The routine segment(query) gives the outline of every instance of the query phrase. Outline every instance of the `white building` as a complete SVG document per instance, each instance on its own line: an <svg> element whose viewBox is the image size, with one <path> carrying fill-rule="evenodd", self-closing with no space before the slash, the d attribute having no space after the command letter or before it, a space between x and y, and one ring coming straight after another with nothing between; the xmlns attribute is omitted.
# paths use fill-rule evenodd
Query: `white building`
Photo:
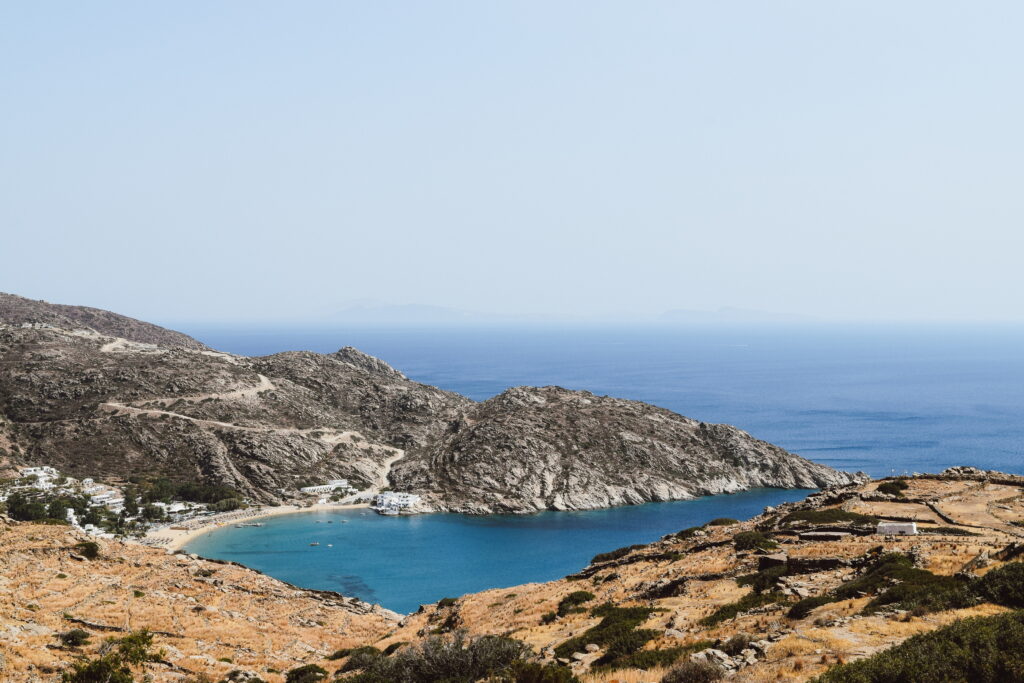
<svg viewBox="0 0 1024 683"><path fill-rule="evenodd" d="M374 508L379 512L386 514L395 514L403 510L407 510L420 501L420 496L418 495L405 492L384 492L376 495L374 499Z"/></svg>
<svg viewBox="0 0 1024 683"><path fill-rule="evenodd" d="M329 480L327 484L304 487L300 489L300 492L308 494L316 494L331 493L338 490L348 490L351 488L347 479L336 479L334 480Z"/></svg>
<svg viewBox="0 0 1024 683"><path fill-rule="evenodd" d="M59 475L58 471L54 468L49 466L40 466L36 467L27 467L21 468L20 473L22 477L34 476L48 479L57 478Z"/></svg>
<svg viewBox="0 0 1024 683"><path fill-rule="evenodd" d="M915 522L883 522L878 523L877 529L876 533L880 535L918 535L918 530Z"/></svg>

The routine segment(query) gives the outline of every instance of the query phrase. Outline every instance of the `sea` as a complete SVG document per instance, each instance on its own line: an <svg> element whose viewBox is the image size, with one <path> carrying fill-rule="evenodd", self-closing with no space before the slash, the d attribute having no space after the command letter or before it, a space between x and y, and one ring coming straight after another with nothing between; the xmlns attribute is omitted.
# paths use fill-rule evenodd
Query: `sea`
<svg viewBox="0 0 1024 683"><path fill-rule="evenodd" d="M1024 326L849 326L834 325L695 327L496 326L467 328L341 328L326 326L178 326L214 348L246 355L263 355L289 350L331 352L348 345L381 358L413 379L484 400L516 385L555 385L648 402L706 422L728 423L814 461L875 476L938 471L958 464L1024 474ZM267 519L263 528L221 529L197 538L187 549L205 556L234 560L303 587L340 591L404 613L438 599L484 589L552 579L577 571L595 554L628 544L649 542L665 534L721 516L745 519L778 502L802 498L808 492L763 489L731 495L586 512L553 512L516 516L431 515L395 518L357 512L301 514Z"/></svg>

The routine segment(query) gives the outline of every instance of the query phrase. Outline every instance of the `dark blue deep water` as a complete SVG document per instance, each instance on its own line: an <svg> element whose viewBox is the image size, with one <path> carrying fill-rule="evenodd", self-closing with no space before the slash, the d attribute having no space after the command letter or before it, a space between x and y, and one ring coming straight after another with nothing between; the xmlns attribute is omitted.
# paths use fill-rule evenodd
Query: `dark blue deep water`
<svg viewBox="0 0 1024 683"><path fill-rule="evenodd" d="M254 356L298 348L328 353L349 344L387 361L414 379L483 400L513 385L555 385L646 401L703 421L731 423L789 450L834 467L883 475L894 472L937 471L960 463L1024 474L1024 327L849 327L617 329L589 328L375 329L216 329L185 326L185 330L217 349ZM264 529L218 531L189 547L206 555L234 559L300 585L341 590L403 611L445 595L560 576L581 567L593 553L644 540L717 516L749 517L778 496L778 492L764 491L684 503L663 504L588 513L550 513L528 517L467 518L443 515L400 520L362 516L346 525L318 525L301 517L270 520ZM376 530L361 541L360 550L337 541L329 554L300 541L299 529L355 534L354 522ZM271 538L283 524L279 545L294 536L302 554L255 545L256 538ZM394 565L411 563L418 566L415 576L405 575Z"/></svg>

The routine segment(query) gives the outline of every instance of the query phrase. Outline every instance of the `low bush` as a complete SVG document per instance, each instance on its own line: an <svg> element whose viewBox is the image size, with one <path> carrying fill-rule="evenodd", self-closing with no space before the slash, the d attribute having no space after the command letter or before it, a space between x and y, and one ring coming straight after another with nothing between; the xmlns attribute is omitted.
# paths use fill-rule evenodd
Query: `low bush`
<svg viewBox="0 0 1024 683"><path fill-rule="evenodd" d="M662 676L661 683L714 683L724 678L724 672L721 668L708 663L687 661L681 663Z"/></svg>
<svg viewBox="0 0 1024 683"><path fill-rule="evenodd" d="M721 645L720 649L730 655L735 656L741 654L743 650L748 649L754 638L748 634L741 633L731 636L726 642Z"/></svg>
<svg viewBox="0 0 1024 683"><path fill-rule="evenodd" d="M444 608L453 606L457 604L457 598L445 597L438 601L437 606L439 608Z"/></svg>
<svg viewBox="0 0 1024 683"><path fill-rule="evenodd" d="M555 647L555 654L559 657L569 657L575 652L584 650L587 644L593 643L611 648L614 642L617 657L629 654L639 648L653 637L654 632L645 630L639 632L639 636L631 635L642 622L646 621L654 609L646 607L616 607L607 603L591 610L592 615L602 617L602 621L579 636L570 639Z"/></svg>
<svg viewBox="0 0 1024 683"><path fill-rule="evenodd" d="M91 634L83 629L76 628L60 634L58 637L63 645L71 647L79 647L88 644Z"/></svg>
<svg viewBox="0 0 1024 683"><path fill-rule="evenodd" d="M63 673L61 679L62 683L135 683L131 670L128 665L115 655L111 654L87 661L74 663L71 670Z"/></svg>
<svg viewBox="0 0 1024 683"><path fill-rule="evenodd" d="M520 661L514 663L496 677L496 683L580 683L579 679L575 676L569 668L552 663L544 664L533 662Z"/></svg>
<svg viewBox="0 0 1024 683"><path fill-rule="evenodd" d="M902 497L904 491L910 487L905 480L899 479L895 479L884 482L876 487L876 491L883 494L894 495L892 496Z"/></svg>
<svg viewBox="0 0 1024 683"><path fill-rule="evenodd" d="M751 586L755 592L762 592L773 589L779 579L786 574L787 568L784 564L776 567L771 567L752 574L743 575L736 578L737 584L741 586Z"/></svg>
<svg viewBox="0 0 1024 683"><path fill-rule="evenodd" d="M548 612L543 614L541 618L541 625L547 625L552 623L557 620L558 615L554 612Z"/></svg>
<svg viewBox="0 0 1024 683"><path fill-rule="evenodd" d="M341 672L353 671L365 669L384 656L382 652L377 648L372 646L362 646L348 651L347 656L348 658L339 670Z"/></svg>
<svg viewBox="0 0 1024 683"><path fill-rule="evenodd" d="M836 601L834 597L827 595L821 596L810 597L802 599L790 607L786 616L792 619L803 619L812 611L819 606Z"/></svg>
<svg viewBox="0 0 1024 683"><path fill-rule="evenodd" d="M97 543L92 541L84 541L74 545L73 548L79 554L88 559L97 559L99 556L99 547Z"/></svg>
<svg viewBox="0 0 1024 683"><path fill-rule="evenodd" d="M398 650L403 646L408 645L408 643L404 641L400 641L389 644L384 650L383 653L384 656L389 656Z"/></svg>
<svg viewBox="0 0 1024 683"><path fill-rule="evenodd" d="M723 517L719 517L707 522L707 526L728 526L739 523L739 520L731 518Z"/></svg>
<svg viewBox="0 0 1024 683"><path fill-rule="evenodd" d="M815 679L815 683L864 683L897 681L918 682L941 681L945 683L1020 683L1024 678L1024 612L1016 611L994 616L965 619L931 632L913 636L899 645L862 660L833 667Z"/></svg>
<svg viewBox="0 0 1024 683"><path fill-rule="evenodd" d="M581 590L572 592L563 598L558 604L557 611L557 616L564 616L573 611L577 611L578 606L595 599L595 595L588 591Z"/></svg>
<svg viewBox="0 0 1024 683"><path fill-rule="evenodd" d="M762 549L764 550L776 548L778 546L772 539L761 532L755 531L747 531L736 534L733 539L736 550L745 550Z"/></svg>
<svg viewBox="0 0 1024 683"><path fill-rule="evenodd" d="M1024 562L1013 562L990 571L975 582L973 588L980 597L988 601L1001 605L1014 608L1024 608Z"/></svg>
<svg viewBox="0 0 1024 683"><path fill-rule="evenodd" d="M704 530L705 526L694 526L683 529L671 535L671 537L682 540L693 538L698 531Z"/></svg>
<svg viewBox="0 0 1024 683"><path fill-rule="evenodd" d="M144 629L120 638L111 638L106 641L104 654L98 658L74 663L69 671L64 672L61 679L62 683L134 683L131 666L138 666L148 662L155 662L163 660L164 652L151 650L153 635Z"/></svg>
<svg viewBox="0 0 1024 683"><path fill-rule="evenodd" d="M317 683L326 679L328 674L326 670L319 666L314 664L310 664L292 669L286 673L285 683Z"/></svg>
<svg viewBox="0 0 1024 683"><path fill-rule="evenodd" d="M791 526L799 524L826 525L851 523L857 525L874 525L878 523L878 518L871 516L834 508L820 510L805 510L792 512L784 517L780 522L785 526Z"/></svg>
<svg viewBox="0 0 1024 683"><path fill-rule="evenodd" d="M711 626L735 617L739 614L761 606L783 602L787 599L785 595L777 592L769 592L761 593L751 592L734 602L721 606L714 612L700 621L701 625Z"/></svg>
<svg viewBox="0 0 1024 683"><path fill-rule="evenodd" d="M615 560L627 555L632 551L646 547L644 544L637 544L629 546L623 547L608 552L596 554L591 560L589 564L593 564Z"/></svg>
<svg viewBox="0 0 1024 683"><path fill-rule="evenodd" d="M344 680L348 683L391 683L399 681L406 683L472 683L489 677L507 681L517 681L515 672L529 656L529 647L516 640L498 636L486 636L470 640L460 631L449 637L432 636L418 645L405 647L391 657L376 657L362 671ZM532 680L527 676L545 676L543 669L522 669L524 682ZM557 677L531 679L540 683L562 683Z"/></svg>

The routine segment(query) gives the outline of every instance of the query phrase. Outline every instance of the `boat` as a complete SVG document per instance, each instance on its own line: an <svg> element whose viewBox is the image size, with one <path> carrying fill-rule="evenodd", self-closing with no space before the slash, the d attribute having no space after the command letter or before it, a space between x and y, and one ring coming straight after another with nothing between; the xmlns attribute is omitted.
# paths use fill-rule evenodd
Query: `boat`
<svg viewBox="0 0 1024 683"><path fill-rule="evenodd" d="M312 546L318 546L320 545L319 542L313 542L308 545Z"/></svg>
<svg viewBox="0 0 1024 683"><path fill-rule="evenodd" d="M327 547L333 547L333 544L327 544Z"/></svg>
<svg viewBox="0 0 1024 683"><path fill-rule="evenodd" d="M255 522L250 523L239 523L235 525L235 528L256 527L263 527L264 525L263 523Z"/></svg>

